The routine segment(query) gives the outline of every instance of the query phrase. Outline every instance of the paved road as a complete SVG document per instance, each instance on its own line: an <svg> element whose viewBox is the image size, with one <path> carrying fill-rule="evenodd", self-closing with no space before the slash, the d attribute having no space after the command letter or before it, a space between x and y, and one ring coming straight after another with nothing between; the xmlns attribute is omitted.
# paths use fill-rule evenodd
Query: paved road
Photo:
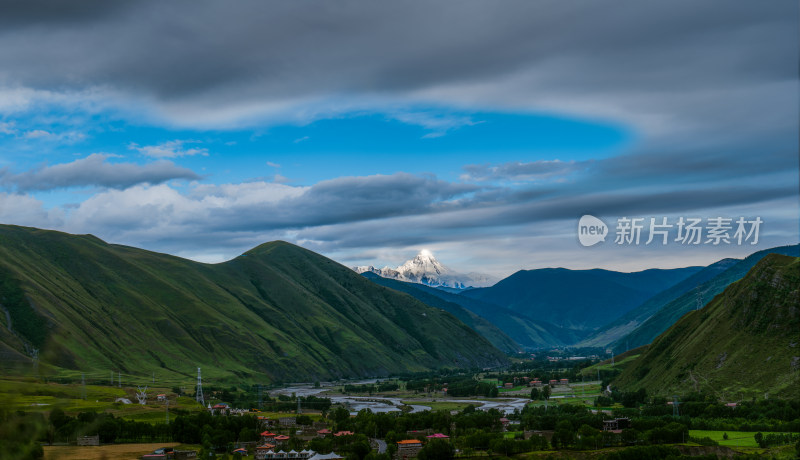
<svg viewBox="0 0 800 460"><path fill-rule="evenodd" d="M387 446L386 442L383 440L379 439L375 439L375 440L378 445L378 453L381 454L386 452Z"/></svg>

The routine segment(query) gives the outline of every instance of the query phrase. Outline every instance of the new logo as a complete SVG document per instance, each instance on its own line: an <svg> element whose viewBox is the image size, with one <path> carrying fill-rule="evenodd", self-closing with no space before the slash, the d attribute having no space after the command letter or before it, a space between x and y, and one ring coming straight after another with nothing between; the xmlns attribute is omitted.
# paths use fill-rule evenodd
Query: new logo
<svg viewBox="0 0 800 460"><path fill-rule="evenodd" d="M586 247L592 246L602 241L604 241L608 233L608 228L602 220L591 215L583 215L578 222L578 237L580 244Z"/></svg>

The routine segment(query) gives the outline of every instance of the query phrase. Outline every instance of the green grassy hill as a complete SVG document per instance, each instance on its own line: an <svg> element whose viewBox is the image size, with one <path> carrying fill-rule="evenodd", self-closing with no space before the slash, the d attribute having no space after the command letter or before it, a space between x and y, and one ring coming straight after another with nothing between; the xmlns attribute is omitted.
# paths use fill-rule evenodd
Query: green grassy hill
<svg viewBox="0 0 800 460"><path fill-rule="evenodd" d="M800 245L795 245L772 248L756 252L726 269L709 280L696 285L694 289L689 290L665 303L650 317L627 334L618 339L609 346L617 352L647 344L651 342L660 334L665 331L686 313L697 308L697 292L703 293L703 303L706 303L722 292L731 284L743 278L753 266L764 257L771 253L800 257Z"/></svg>
<svg viewBox="0 0 800 460"><path fill-rule="evenodd" d="M652 394L668 395L688 391L705 391L729 400L763 396L765 391L774 396L800 398L800 280L800 258L771 254L760 260L743 279L732 284L703 309L689 312L665 332L656 338L646 351L623 371L614 384L625 390L645 388Z"/></svg>
<svg viewBox="0 0 800 460"><path fill-rule="evenodd" d="M29 367L31 349L40 348L41 370L59 375L76 375L78 371L109 375L111 370L133 375L168 374L179 378L195 376L198 365L205 375L218 380L289 381L382 375L450 366L494 366L507 362L502 352L446 311L430 307L408 295L380 287L331 260L307 250L282 242L266 243L230 261L213 266L129 247L108 244L91 235L80 236L29 228L0 225L0 349L5 367Z"/></svg>
<svg viewBox="0 0 800 460"><path fill-rule="evenodd" d="M699 285L708 281L742 260L736 259L723 259L706 267L674 285L655 295L634 309L629 311L616 320L602 327L586 339L577 344L578 347L604 347L632 332L656 313L667 304L684 294L694 289ZM624 341L621 345L625 345Z"/></svg>

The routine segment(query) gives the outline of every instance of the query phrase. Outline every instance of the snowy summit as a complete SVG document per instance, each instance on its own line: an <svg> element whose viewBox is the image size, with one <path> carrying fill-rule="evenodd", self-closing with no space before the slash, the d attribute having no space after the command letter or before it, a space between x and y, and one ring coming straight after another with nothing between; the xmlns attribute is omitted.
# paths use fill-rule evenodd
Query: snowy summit
<svg viewBox="0 0 800 460"><path fill-rule="evenodd" d="M416 256L396 268L387 266L381 269L373 266L360 266L352 268L358 273L372 272L386 278L423 284L435 287L446 287L458 289L464 289L470 287L480 287L492 285L495 280L488 275L475 273L462 274L451 270L435 258L432 252L423 248Z"/></svg>

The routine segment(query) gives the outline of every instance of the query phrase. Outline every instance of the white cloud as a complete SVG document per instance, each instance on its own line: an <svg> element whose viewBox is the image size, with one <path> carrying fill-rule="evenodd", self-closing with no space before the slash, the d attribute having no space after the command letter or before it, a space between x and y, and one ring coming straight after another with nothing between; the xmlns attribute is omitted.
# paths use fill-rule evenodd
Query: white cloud
<svg viewBox="0 0 800 460"><path fill-rule="evenodd" d="M209 153L207 148L184 148L184 144L195 143L199 141L185 140L172 140L157 145L145 146L140 146L135 143L131 143L129 148L137 151L146 156L156 158L172 158L197 155L208 156Z"/></svg>
<svg viewBox="0 0 800 460"><path fill-rule="evenodd" d="M53 229L60 228L64 222L64 212L58 208L46 210L41 201L28 195L8 193L0 192L0 223L4 223Z"/></svg>

